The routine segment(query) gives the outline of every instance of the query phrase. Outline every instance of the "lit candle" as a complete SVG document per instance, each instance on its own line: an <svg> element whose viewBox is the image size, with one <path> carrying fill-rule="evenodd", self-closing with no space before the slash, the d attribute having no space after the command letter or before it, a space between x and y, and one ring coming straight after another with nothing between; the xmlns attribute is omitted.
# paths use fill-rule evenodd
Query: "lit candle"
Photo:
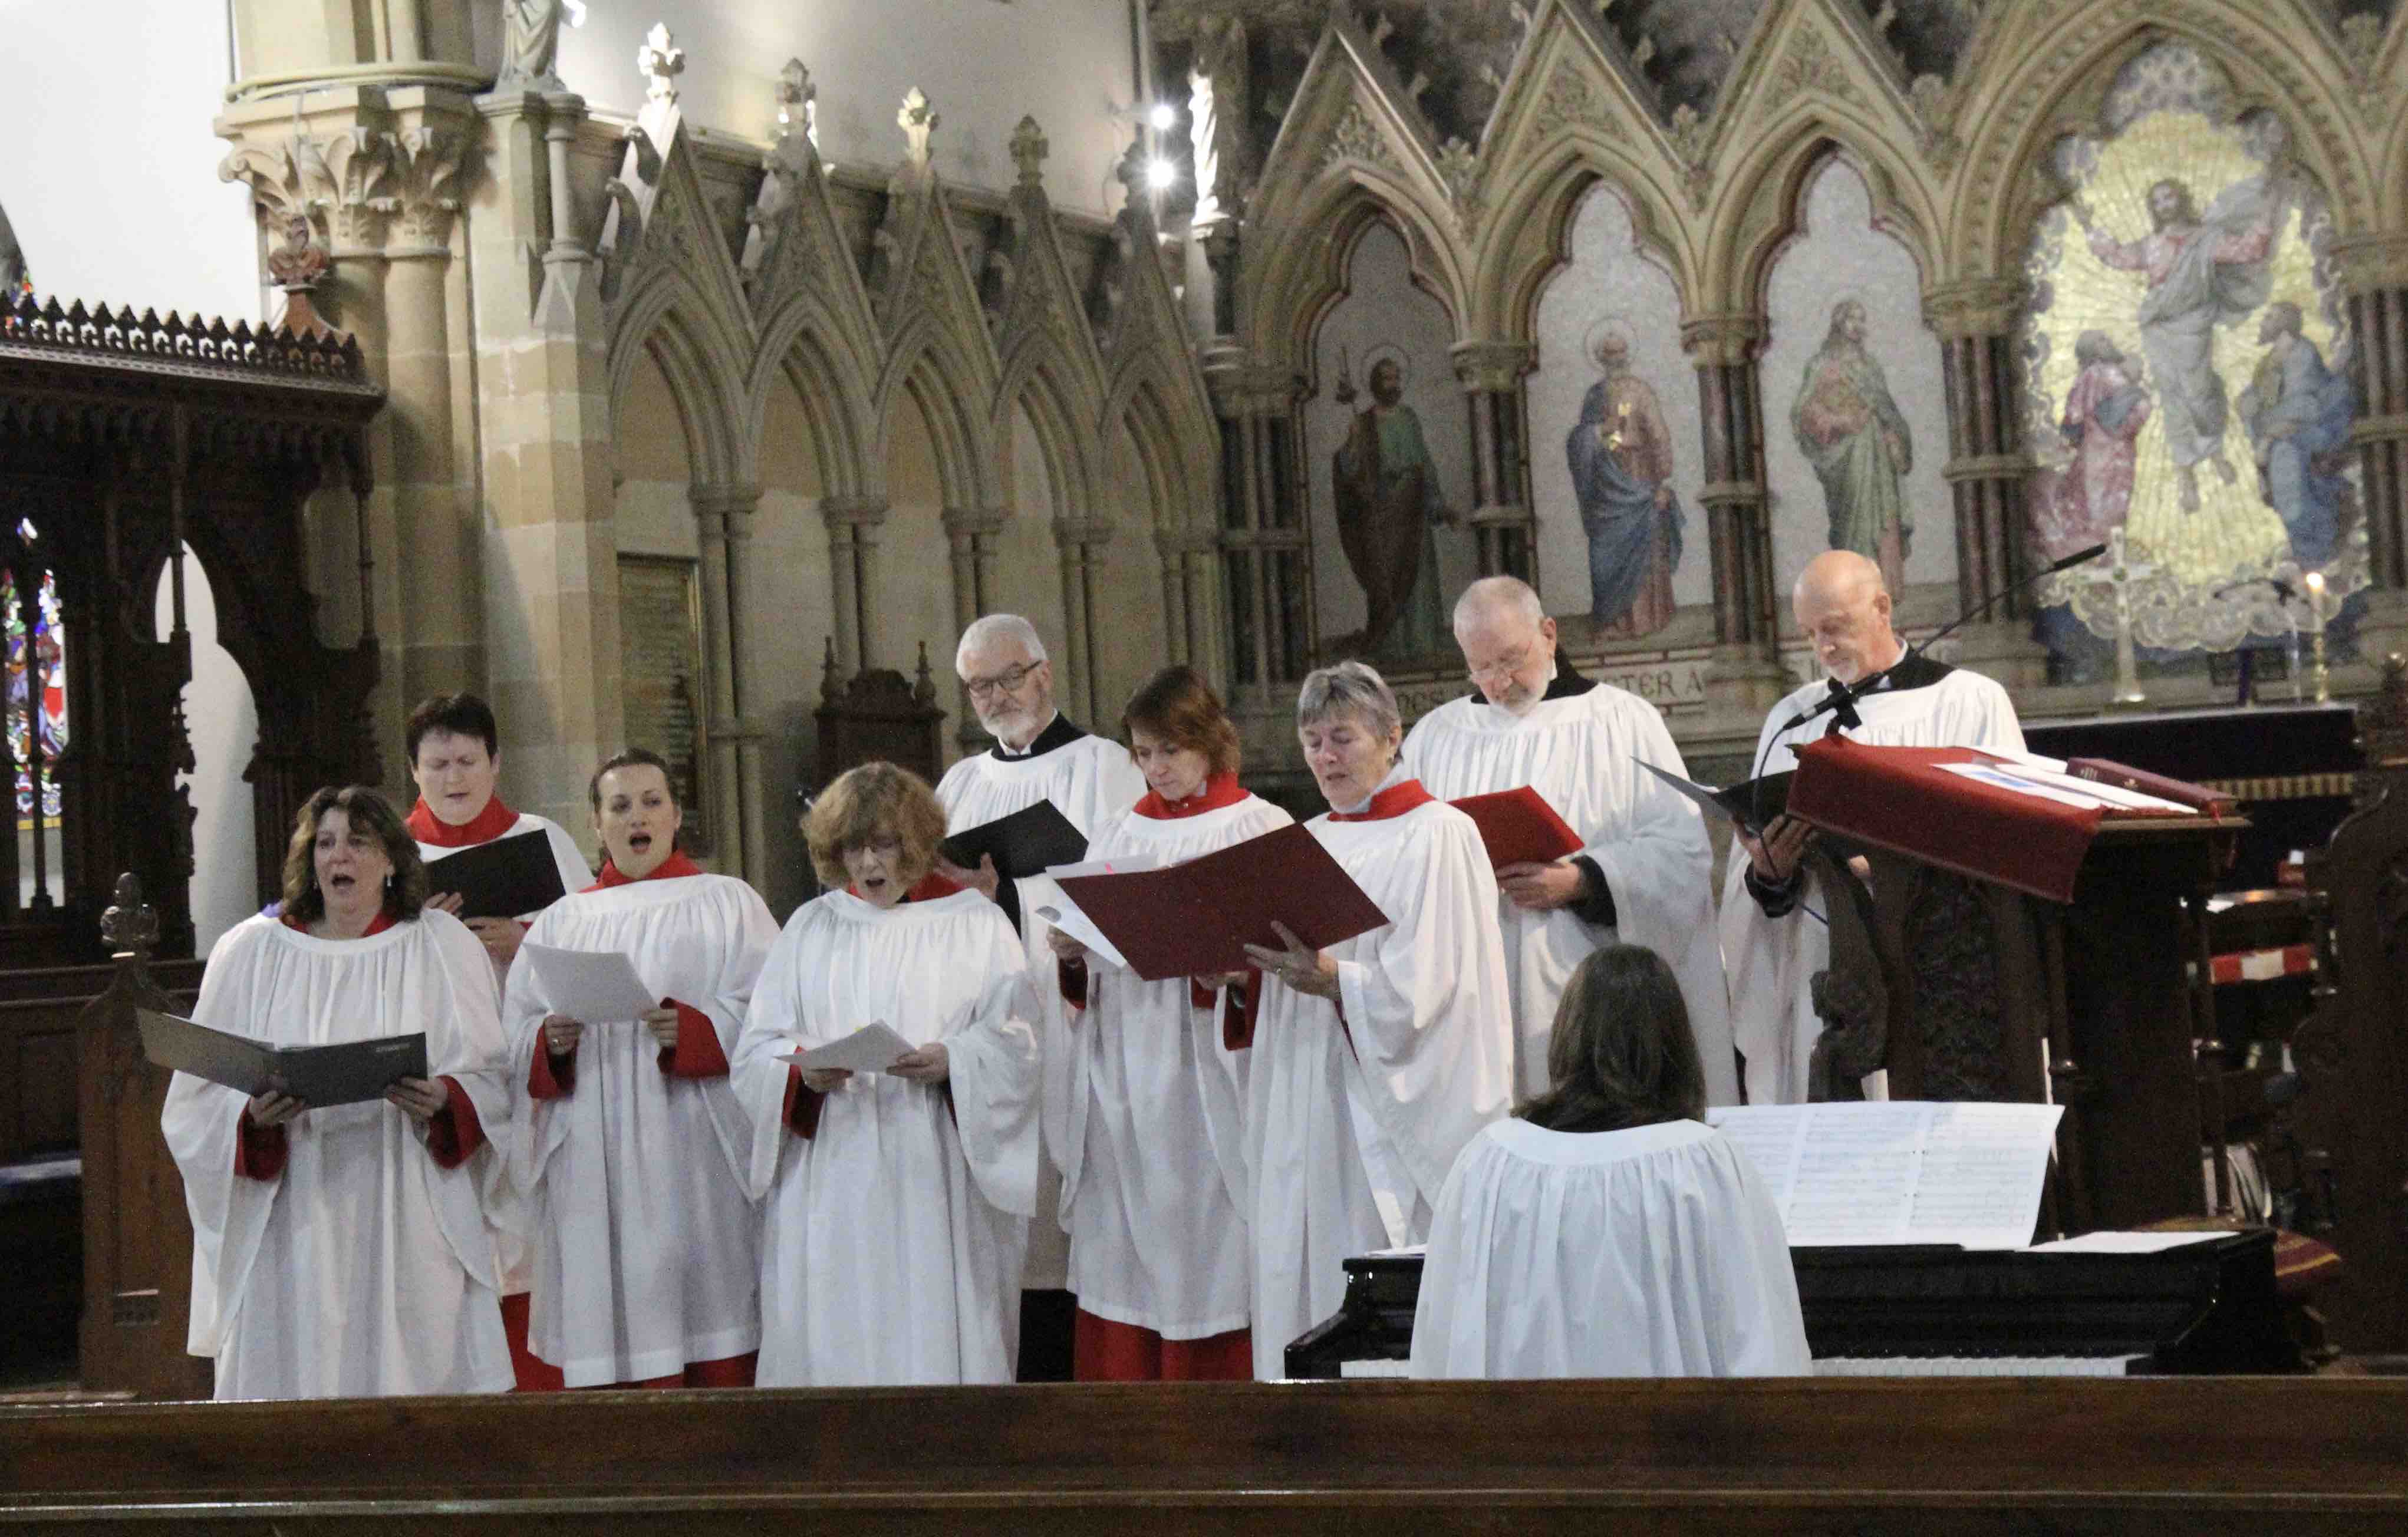
<svg viewBox="0 0 2408 1537"><path fill-rule="evenodd" d="M2308 572L2303 579L2310 602L2313 627L2312 637L2315 702L2320 704L2330 702L2330 688L2327 651L2325 598L2327 591L2326 579L2321 572Z"/></svg>

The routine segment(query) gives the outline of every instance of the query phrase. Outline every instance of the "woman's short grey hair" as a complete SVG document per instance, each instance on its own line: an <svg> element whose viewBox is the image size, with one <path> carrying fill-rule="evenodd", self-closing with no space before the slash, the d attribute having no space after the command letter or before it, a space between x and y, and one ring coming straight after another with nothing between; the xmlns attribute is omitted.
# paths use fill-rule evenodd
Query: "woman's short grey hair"
<svg viewBox="0 0 2408 1537"><path fill-rule="evenodd" d="M1356 714L1378 735L1385 737L1401 730L1401 713L1394 693L1378 672L1361 662L1348 661L1310 672L1300 687L1296 721L1300 728L1343 714Z"/></svg>
<svg viewBox="0 0 2408 1537"><path fill-rule="evenodd" d="M966 675L969 657L1008 643L1017 643L1032 664L1047 661L1046 648L1032 622L1020 615L998 613L984 616L973 621L963 633L957 645L955 666L957 675Z"/></svg>

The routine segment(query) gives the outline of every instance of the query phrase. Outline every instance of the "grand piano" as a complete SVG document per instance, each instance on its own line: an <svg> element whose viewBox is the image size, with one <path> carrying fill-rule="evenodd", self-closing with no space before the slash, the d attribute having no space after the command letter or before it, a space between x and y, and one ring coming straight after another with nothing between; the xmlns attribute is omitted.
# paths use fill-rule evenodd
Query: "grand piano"
<svg viewBox="0 0 2408 1537"><path fill-rule="evenodd" d="M2300 1356L2285 1330L2276 1287L2272 1230L2215 1235L2150 1253L2055 1253L2032 1250L1980 1251L1917 1245L1792 1248L1805 1326L1817 1375L2101 1375L2267 1373L2301 1371ZM1302 1379L1405 1375L1423 1264L1418 1252L1350 1258L1340 1311L1286 1346L1286 1375Z"/></svg>

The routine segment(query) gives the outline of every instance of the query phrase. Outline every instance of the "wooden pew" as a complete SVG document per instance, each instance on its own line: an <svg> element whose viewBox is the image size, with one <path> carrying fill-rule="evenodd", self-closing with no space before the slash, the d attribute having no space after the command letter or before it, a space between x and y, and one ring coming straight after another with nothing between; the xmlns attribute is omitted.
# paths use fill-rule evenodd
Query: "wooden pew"
<svg viewBox="0 0 2408 1537"><path fill-rule="evenodd" d="M306 1403L114 1405L0 1412L0 1528L28 1533L120 1531L706 1534L782 1530L913 1533L1645 1533L1652 1537L1744 1537L1788 1531L1925 1537L2026 1532L2312 1537L2408 1530L2408 1379L2240 1379L1234 1384L579 1394Z"/></svg>

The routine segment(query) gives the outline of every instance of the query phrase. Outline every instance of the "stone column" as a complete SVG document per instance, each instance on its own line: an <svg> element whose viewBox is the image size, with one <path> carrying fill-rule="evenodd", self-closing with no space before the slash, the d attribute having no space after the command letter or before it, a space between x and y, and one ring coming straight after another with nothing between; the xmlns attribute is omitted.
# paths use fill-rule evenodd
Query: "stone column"
<svg viewBox="0 0 2408 1537"><path fill-rule="evenodd" d="M2013 689L2035 688L2046 682L2046 652L2029 635L2035 595L2021 585L2030 576L2026 487L2033 467L2024 441L2019 377L2014 332L2025 292L2017 280L1980 278L1942 285L1925 294L1925 316L1941 338L1951 455L1943 472L1952 491L1957 570L1957 615L1996 600L1985 615L1957 632L1956 659Z"/></svg>
<svg viewBox="0 0 2408 1537"><path fill-rule="evenodd" d="M1707 690L1712 705L1737 714L1758 717L1789 690L1779 659L1783 597L1774 592L1770 508L1764 473L1756 357L1767 331L1762 316L1736 314L1700 318L1683 326L1683 344L1695 362L1700 391L1704 484L1700 498L1707 517L1715 599L1715 647Z"/></svg>
<svg viewBox="0 0 2408 1537"><path fill-rule="evenodd" d="M756 707L765 689L765 669L760 651L761 629L768 618L758 611L752 542L753 517L763 491L758 485L727 485L715 490L724 526L727 604L729 622L731 730L727 736L735 750L741 821L742 871L757 886L767 881L767 829L769 813L763 752L767 731Z"/></svg>
<svg viewBox="0 0 2408 1537"><path fill-rule="evenodd" d="M1208 676L1219 675L1218 647L1211 600L1214 585L1214 564L1220 543L1210 531L1156 530L1154 540L1161 565L1166 635L1170 661L1189 663Z"/></svg>
<svg viewBox="0 0 2408 1537"><path fill-rule="evenodd" d="M1219 422L1223 449L1221 549L1231 653L1228 676L1233 694L1252 690L1258 699L1282 694L1308 670L1317 645L1310 534L1304 516L1297 409L1303 381L1292 371L1254 363L1240 349L1217 347L1207 350L1203 367Z"/></svg>
<svg viewBox="0 0 2408 1537"><path fill-rule="evenodd" d="M2408 653L2408 236L2395 235L2336 242L2335 256L2346 299L2354 378L2361 413L2352 434L2360 453L2362 514L2368 528L2371 584L2358 633L2360 657L2372 665L2388 654Z"/></svg>
<svg viewBox="0 0 2408 1537"><path fill-rule="evenodd" d="M867 608L877 590L875 575L877 531L888 515L889 504L883 497L832 495L822 498L821 513L830 536L834 641L839 675L847 681L875 664L874 631Z"/></svg>
<svg viewBox="0 0 2408 1537"><path fill-rule="evenodd" d="M1096 668L1094 572L1098 562L1097 548L1111 539L1114 527L1105 520L1062 519L1052 525L1061 558L1061 579L1068 641L1075 686L1069 692L1085 722L1091 726L1100 719L1103 698Z"/></svg>
<svg viewBox="0 0 2408 1537"><path fill-rule="evenodd" d="M1451 349L1455 371L1466 395L1469 420L1474 506L1469 519L1476 536L1480 575L1512 575L1539 586L1535 519L1529 489L1527 413L1524 378L1536 367L1536 346L1521 341L1460 342Z"/></svg>
<svg viewBox="0 0 2408 1537"><path fill-rule="evenodd" d="M986 611L993 582L996 540L1009 514L1000 509L947 509L940 516L948 538L952 563L955 637ZM958 743L967 752L983 739L965 685L956 678L957 706L953 714ZM1073 676L1085 676L1072 665Z"/></svg>
<svg viewBox="0 0 2408 1537"><path fill-rule="evenodd" d="M690 489L689 501L696 520L700 555L698 576L703 615L702 653L709 682L709 698L700 702L705 723L709 781L703 790L721 873L742 875L742 803L738 747L740 733L735 698L735 650L732 639L726 508L742 492L728 487L697 483Z"/></svg>

